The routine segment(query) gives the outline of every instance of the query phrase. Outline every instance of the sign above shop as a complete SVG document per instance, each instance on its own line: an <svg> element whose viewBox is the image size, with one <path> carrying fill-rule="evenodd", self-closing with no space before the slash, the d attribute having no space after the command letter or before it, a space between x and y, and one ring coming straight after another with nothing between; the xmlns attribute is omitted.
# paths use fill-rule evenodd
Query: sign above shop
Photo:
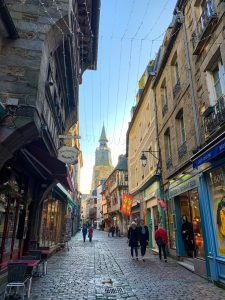
<svg viewBox="0 0 225 300"><path fill-rule="evenodd" d="M197 187L198 183L198 177L196 176L192 178L182 183L181 183L174 187L169 189L169 198L170 198L174 197L178 195L194 188Z"/></svg>
<svg viewBox="0 0 225 300"><path fill-rule="evenodd" d="M204 163L205 163L209 161L218 155L225 151L225 140L223 140L223 141L219 143L207 151L198 158L197 159L193 161L193 168L196 168Z"/></svg>
<svg viewBox="0 0 225 300"><path fill-rule="evenodd" d="M74 164L78 159L79 150L73 147L63 146L58 151L58 159L67 164Z"/></svg>
<svg viewBox="0 0 225 300"><path fill-rule="evenodd" d="M77 135L58 135L58 138L61 139L80 139L81 137Z"/></svg>

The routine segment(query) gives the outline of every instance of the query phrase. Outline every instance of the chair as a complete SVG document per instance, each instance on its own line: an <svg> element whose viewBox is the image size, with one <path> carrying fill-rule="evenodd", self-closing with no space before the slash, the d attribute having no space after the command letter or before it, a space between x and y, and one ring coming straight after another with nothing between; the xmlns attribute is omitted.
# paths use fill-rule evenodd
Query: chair
<svg viewBox="0 0 225 300"><path fill-rule="evenodd" d="M9 295L11 294L11 290L12 288L16 288L16 294L19 287L23 289L22 299L24 300L24 298L26 290L26 285L28 282L28 292L27 294L28 298L30 297L31 285L32 280L30 279L33 277L27 276L26 277L27 264L25 263L9 263L8 266L8 282L5 288L4 299L8 293L8 289L9 291Z"/></svg>
<svg viewBox="0 0 225 300"><path fill-rule="evenodd" d="M37 276L43 276L47 274L47 260L42 259L42 254L41 250L30 250L29 253L30 256L35 257L32 259L40 260L40 262L37 266L37 272L35 272L39 275ZM39 268L41 264L42 266L42 272L39 271Z"/></svg>
<svg viewBox="0 0 225 300"><path fill-rule="evenodd" d="M44 255L43 252L41 257L43 258L41 259L43 266L43 275L46 275L47 273L47 261L48 255ZM41 246L37 249L40 250L48 250L49 252L50 248L51 247L45 246Z"/></svg>

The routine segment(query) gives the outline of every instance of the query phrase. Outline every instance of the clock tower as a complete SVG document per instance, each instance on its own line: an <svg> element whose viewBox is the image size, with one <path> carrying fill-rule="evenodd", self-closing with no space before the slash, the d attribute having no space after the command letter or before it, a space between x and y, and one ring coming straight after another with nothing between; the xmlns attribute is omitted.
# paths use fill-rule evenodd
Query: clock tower
<svg viewBox="0 0 225 300"><path fill-rule="evenodd" d="M107 179L113 170L114 169L112 165L111 152L110 148L107 146L108 138L107 140L104 124L103 125L103 126L101 134L99 141L99 146L96 150L95 155L95 164L93 169L92 184L92 192L100 183L101 179Z"/></svg>

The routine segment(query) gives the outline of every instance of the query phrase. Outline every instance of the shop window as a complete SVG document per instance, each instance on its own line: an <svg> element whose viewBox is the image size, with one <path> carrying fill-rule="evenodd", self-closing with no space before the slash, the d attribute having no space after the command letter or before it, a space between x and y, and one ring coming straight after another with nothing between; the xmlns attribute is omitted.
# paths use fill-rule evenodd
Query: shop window
<svg viewBox="0 0 225 300"><path fill-rule="evenodd" d="M172 249L176 249L176 218L174 204L174 199L172 199L168 201L168 211L169 229L169 236L170 248Z"/></svg>
<svg viewBox="0 0 225 300"><path fill-rule="evenodd" d="M221 256L225 256L225 168L219 168L209 172L208 178L209 182L209 187L211 199L213 218L216 234L216 238L218 246L218 254Z"/></svg>

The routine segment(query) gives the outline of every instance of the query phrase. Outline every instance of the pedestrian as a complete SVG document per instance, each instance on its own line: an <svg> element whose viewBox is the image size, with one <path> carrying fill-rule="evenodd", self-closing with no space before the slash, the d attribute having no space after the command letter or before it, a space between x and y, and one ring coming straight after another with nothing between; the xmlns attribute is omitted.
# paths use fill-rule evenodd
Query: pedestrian
<svg viewBox="0 0 225 300"><path fill-rule="evenodd" d="M116 229L114 225L113 225L111 229L112 237L114 237L115 231Z"/></svg>
<svg viewBox="0 0 225 300"><path fill-rule="evenodd" d="M86 241L87 229L87 228L86 224L84 224L82 229L83 239L84 243Z"/></svg>
<svg viewBox="0 0 225 300"><path fill-rule="evenodd" d="M155 233L155 240L157 244L159 251L159 258L161 261L162 257L162 251L163 249L163 254L165 262L167 262L166 246L168 241L167 236L167 234L165 230L159 225L157 231Z"/></svg>
<svg viewBox="0 0 225 300"><path fill-rule="evenodd" d="M94 227L90 226L88 232L89 242L92 242L93 234L93 228Z"/></svg>
<svg viewBox="0 0 225 300"><path fill-rule="evenodd" d="M109 229L108 233L108 237L110 237L110 235L112 232L112 226L110 226Z"/></svg>
<svg viewBox="0 0 225 300"><path fill-rule="evenodd" d="M138 260L138 240L139 236L138 233L138 229L136 223L133 221L131 224L131 226L128 231L128 235L129 247L131 247L131 255L132 259L134 256L134 252L135 250L136 260Z"/></svg>
<svg viewBox="0 0 225 300"><path fill-rule="evenodd" d="M193 226L188 220L187 216L185 214L182 218L183 224L182 222L181 233L183 239L185 251L186 251L187 255L188 256L193 258L193 252L195 257L196 255L196 253L194 241L194 235Z"/></svg>
<svg viewBox="0 0 225 300"><path fill-rule="evenodd" d="M139 233L139 240L141 248L141 252L142 260L145 261L144 257L145 257L146 250L147 244L148 246L149 236L149 232L148 227L144 225L144 221L142 218L140 221L140 226L138 227Z"/></svg>

